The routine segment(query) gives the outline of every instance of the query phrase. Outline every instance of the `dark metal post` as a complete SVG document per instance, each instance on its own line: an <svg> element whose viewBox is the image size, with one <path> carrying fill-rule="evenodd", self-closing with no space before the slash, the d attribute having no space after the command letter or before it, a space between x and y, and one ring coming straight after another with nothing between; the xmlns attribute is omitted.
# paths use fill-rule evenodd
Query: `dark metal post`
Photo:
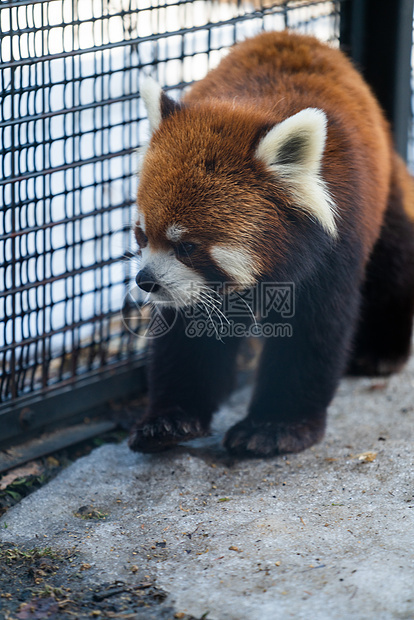
<svg viewBox="0 0 414 620"><path fill-rule="evenodd" d="M406 160L407 152L408 129L411 116L411 59L414 0L345 0L341 6L341 47L353 60L375 92L393 128L395 147Z"/></svg>

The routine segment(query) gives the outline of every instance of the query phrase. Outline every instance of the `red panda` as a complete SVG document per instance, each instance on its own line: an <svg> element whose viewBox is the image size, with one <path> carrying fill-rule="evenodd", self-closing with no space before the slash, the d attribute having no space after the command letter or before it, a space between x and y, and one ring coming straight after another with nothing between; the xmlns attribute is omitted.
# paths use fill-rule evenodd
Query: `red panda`
<svg viewBox="0 0 414 620"><path fill-rule="evenodd" d="M199 305L208 316L215 308L209 282L221 282L220 295L238 295L266 283L294 283L295 305L291 338L265 337L253 395L246 418L229 429L223 443L234 456L270 456L303 450L323 438L327 410L342 374L388 374L400 368L409 355L414 307L414 188L404 162L394 153L389 127L370 89L345 55L313 38L286 32L265 33L239 44L204 79L193 85L180 103L174 102L149 78L140 91L147 108L152 134L140 173L136 235L143 259L136 283L160 303L166 322L180 309ZM149 407L130 433L129 445L134 451L155 452L207 433L212 415L230 390L240 338L188 337L184 313L163 337L153 340L149 362ZM280 320L273 312L266 321Z"/></svg>

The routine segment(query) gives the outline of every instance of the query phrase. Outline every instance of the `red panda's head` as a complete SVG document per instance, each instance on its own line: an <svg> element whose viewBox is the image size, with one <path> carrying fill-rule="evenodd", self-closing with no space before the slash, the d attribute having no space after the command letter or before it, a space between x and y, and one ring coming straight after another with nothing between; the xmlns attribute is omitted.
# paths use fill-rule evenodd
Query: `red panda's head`
<svg viewBox="0 0 414 620"><path fill-rule="evenodd" d="M134 230L142 255L141 269L137 277L138 286L151 292L154 301L168 301L179 307L199 302L211 282L227 282L228 289L241 290L250 287L263 278L274 278L278 266L282 267L295 250L295 236L303 234L295 229L295 222L312 220L332 238L336 233L334 205L319 173L326 137L326 116L321 110L308 108L276 124L255 108L220 101L187 105L174 104L153 80L147 79L141 91L148 113L152 134L141 168L138 195L138 219Z"/></svg>

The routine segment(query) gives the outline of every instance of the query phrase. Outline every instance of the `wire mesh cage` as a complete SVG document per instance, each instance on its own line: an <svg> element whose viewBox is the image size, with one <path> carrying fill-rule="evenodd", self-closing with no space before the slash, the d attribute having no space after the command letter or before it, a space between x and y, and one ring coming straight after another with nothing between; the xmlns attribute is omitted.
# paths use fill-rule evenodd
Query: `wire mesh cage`
<svg viewBox="0 0 414 620"><path fill-rule="evenodd" d="M43 396L64 385L75 389L80 378L95 376L110 368L112 373L121 373L142 354L145 342L137 336L141 320L134 315L134 300L129 291L137 269L130 227L133 218L137 162L136 149L148 139L148 124L138 95L140 75L150 73L174 94L215 66L231 44L263 30L293 28L338 45L339 31L339 1L271 1L131 0L1 0L0 5L1 38L0 91L0 414L20 404L20 399Z"/></svg>

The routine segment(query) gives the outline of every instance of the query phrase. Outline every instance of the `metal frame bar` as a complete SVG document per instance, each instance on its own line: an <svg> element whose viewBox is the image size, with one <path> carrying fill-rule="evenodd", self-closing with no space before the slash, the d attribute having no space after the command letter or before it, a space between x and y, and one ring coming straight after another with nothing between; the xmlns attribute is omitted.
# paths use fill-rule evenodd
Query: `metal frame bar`
<svg viewBox="0 0 414 620"><path fill-rule="evenodd" d="M351 0L347 0L341 6L340 44L343 50L350 55L376 94L393 129L395 147L403 158L407 159L408 132L411 115L411 58L413 27L413 0Z"/></svg>
<svg viewBox="0 0 414 620"><path fill-rule="evenodd" d="M103 414L107 408L105 404L112 400L132 398L143 393L145 386L144 360L142 358L126 364L122 368L108 369L93 373L89 373L75 381L68 381L66 385L61 385L49 393L31 393L24 397L18 398L12 404L0 407L0 450L4 450L12 444L26 441L34 436L58 426L71 424L88 414L88 418L93 412Z"/></svg>

